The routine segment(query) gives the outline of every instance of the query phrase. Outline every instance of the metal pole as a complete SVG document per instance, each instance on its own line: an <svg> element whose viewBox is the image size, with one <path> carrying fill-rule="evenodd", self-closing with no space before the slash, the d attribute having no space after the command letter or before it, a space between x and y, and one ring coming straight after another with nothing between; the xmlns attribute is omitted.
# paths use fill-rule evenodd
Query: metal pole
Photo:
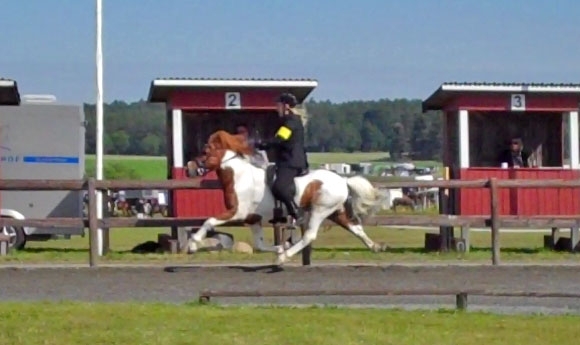
<svg viewBox="0 0 580 345"><path fill-rule="evenodd" d="M90 178L88 182L89 205L88 206L89 230L89 240L90 250L89 261L90 267L96 267L98 264L98 242L96 242L98 237L98 221L96 212L97 206L96 201L95 178Z"/></svg>
<svg viewBox="0 0 580 345"><path fill-rule="evenodd" d="M96 180L103 180L103 85L102 40L102 0L96 0L96 80L97 84L96 107ZM97 217L102 220L103 212L102 191L98 190L97 193L96 207L97 205ZM103 256L103 230L99 227L98 232L97 240L99 252L99 256Z"/></svg>

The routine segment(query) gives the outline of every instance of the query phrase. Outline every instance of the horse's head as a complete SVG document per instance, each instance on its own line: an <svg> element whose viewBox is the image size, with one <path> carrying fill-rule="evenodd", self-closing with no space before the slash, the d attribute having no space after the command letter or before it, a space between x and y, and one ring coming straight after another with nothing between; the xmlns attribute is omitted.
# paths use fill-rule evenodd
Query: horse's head
<svg viewBox="0 0 580 345"><path fill-rule="evenodd" d="M222 130L218 130L209 137L208 142L204 147L203 154L192 161L187 162L187 176L194 176L197 169L200 168L210 171L218 170L224 162L233 158L239 155L248 155L252 153L252 149L248 145L243 135L234 135Z"/></svg>

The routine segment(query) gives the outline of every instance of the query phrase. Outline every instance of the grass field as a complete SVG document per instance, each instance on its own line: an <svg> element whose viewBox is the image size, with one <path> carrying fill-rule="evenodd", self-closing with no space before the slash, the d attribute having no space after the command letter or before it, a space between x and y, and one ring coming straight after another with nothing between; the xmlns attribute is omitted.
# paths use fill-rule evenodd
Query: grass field
<svg viewBox="0 0 580 345"><path fill-rule="evenodd" d="M29 345L107 344L140 345L150 344L161 345L201 344L205 345L222 344L252 345L261 344L339 344L343 345L360 344L430 345L447 344L461 345L482 344L490 345L503 344L519 345L575 344L580 335L579 316L507 316L478 313L466 313L442 310L436 311L392 311L372 309L253 307L224 307L189 304L178 305L135 303L115 303L99 304L66 303L0 303L0 344Z"/></svg>
<svg viewBox="0 0 580 345"><path fill-rule="evenodd" d="M391 248L382 253L371 253L357 238L337 227L333 227L326 231L322 230L313 246L313 261L317 261L394 263L399 262L432 262L442 260L448 262L464 261L489 263L491 259L490 240L490 233L471 232L472 250L466 254L454 253L428 253L423 251L425 230L404 230L374 227L367 228L367 233L374 241L387 243ZM200 252L194 255L180 254L138 254L129 252L136 245L146 241L156 241L158 233L168 233L167 228L129 228L129 229L111 229L111 252L102 258L103 262L131 263L172 262L191 263L214 262L242 262L271 263L275 257L270 253L239 254L226 251L218 253ZM88 263L88 236L82 237L77 236L69 240L53 240L45 242L28 242L25 250L14 252L11 256L0 257L0 263ZM501 233L501 260L506 261L530 262L535 261L566 261L579 260L578 256L567 252L554 252L543 248L543 233ZM252 243L251 235L248 228L221 228L220 230L232 233L237 241ZM268 241L272 241L272 231L267 227L265 236ZM300 262L300 254L293 258L294 262ZM456 236L460 235L457 229Z"/></svg>
<svg viewBox="0 0 580 345"><path fill-rule="evenodd" d="M125 168L134 170L139 178L145 180L162 180L167 178L167 165L165 157L143 156L122 156L108 155L104 157L104 164L105 166L111 162L114 162L121 165ZM90 172L95 172L96 160L95 155L87 155L85 162L85 171Z"/></svg>
<svg viewBox="0 0 580 345"><path fill-rule="evenodd" d="M167 175L167 165L165 157L147 156L130 156L108 155L104 157L104 164L111 162L115 162L135 171L141 179L148 180L165 179ZM312 167L316 167L320 164L325 163L348 163L371 162L386 162L389 156L386 152L375 152L373 153L308 153L309 161ZM85 171L92 172L95 170L95 155L86 155ZM433 161L419 161L414 163L418 166L440 166L440 163Z"/></svg>

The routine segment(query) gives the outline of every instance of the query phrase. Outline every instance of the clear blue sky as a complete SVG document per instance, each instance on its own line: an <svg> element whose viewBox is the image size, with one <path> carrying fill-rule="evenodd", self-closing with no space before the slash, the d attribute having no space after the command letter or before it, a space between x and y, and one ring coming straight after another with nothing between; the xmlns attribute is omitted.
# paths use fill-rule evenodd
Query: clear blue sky
<svg viewBox="0 0 580 345"><path fill-rule="evenodd" d="M442 81L503 81L580 82L580 1L574 0L422 0L309 0L104 0L104 48L105 100L135 101L146 97L150 81L157 77L308 77L319 79L319 87L313 95L317 99L330 99L334 101L404 97L425 99ZM67 102L95 102L95 0L5 0L0 15L0 76L18 80L22 93L50 93Z"/></svg>

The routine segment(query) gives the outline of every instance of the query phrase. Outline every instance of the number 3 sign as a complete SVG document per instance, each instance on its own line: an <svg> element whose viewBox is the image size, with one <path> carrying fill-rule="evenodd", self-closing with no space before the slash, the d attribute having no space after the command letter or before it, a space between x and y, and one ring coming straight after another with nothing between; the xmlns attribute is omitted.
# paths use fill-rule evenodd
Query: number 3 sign
<svg viewBox="0 0 580 345"><path fill-rule="evenodd" d="M512 94L511 97L511 111L525 111L526 109L526 101L525 94Z"/></svg>
<svg viewBox="0 0 580 345"><path fill-rule="evenodd" d="M241 100L240 93L238 92L226 92L225 95L225 109L241 109Z"/></svg>

